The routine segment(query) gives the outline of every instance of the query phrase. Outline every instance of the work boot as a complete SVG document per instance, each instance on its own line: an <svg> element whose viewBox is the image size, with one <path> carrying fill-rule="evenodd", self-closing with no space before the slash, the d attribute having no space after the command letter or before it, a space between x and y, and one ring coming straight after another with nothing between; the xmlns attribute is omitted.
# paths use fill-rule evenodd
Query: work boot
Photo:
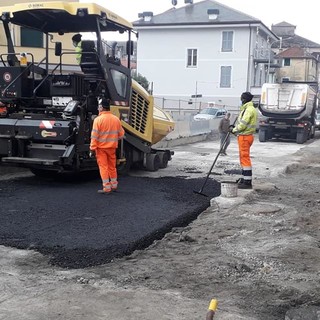
<svg viewBox="0 0 320 320"><path fill-rule="evenodd" d="M238 183L238 189L252 189L252 184L251 180L243 180L243 182L242 183Z"/></svg>

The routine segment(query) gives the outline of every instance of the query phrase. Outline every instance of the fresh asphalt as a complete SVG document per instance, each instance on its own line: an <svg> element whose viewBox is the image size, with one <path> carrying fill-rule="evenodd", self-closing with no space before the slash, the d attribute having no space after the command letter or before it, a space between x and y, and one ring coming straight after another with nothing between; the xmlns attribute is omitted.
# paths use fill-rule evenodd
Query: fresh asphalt
<svg viewBox="0 0 320 320"><path fill-rule="evenodd" d="M95 177L58 179L54 178L41 178L34 176L22 178L4 181L0 181L1 220L0 229L0 245L4 245L24 249L33 249L49 256L52 264L67 268L81 268L109 262L113 259L127 255L137 249L145 248L155 240L160 238L174 227L181 227L193 220L210 205L210 198L220 195L220 184L213 180L209 179L205 189L206 197L192 192L202 189L204 178L188 179L180 177L149 178L128 176L119 178L119 190L109 195L97 194L101 180Z"/></svg>

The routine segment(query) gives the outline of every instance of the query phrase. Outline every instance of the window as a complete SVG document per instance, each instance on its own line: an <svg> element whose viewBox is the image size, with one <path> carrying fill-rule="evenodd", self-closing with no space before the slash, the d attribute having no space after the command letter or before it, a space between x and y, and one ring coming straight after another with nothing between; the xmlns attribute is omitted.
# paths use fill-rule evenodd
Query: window
<svg viewBox="0 0 320 320"><path fill-rule="evenodd" d="M128 78L125 74L120 72L120 71L113 69L111 69L111 73L114 84L118 95L122 97L126 97L127 89Z"/></svg>
<svg viewBox="0 0 320 320"><path fill-rule="evenodd" d="M284 58L284 63L283 61L285 67L286 66L290 66L290 61L291 63L290 58Z"/></svg>
<svg viewBox="0 0 320 320"><path fill-rule="evenodd" d="M224 52L232 52L233 50L233 31L223 31L222 34L222 46L221 51Z"/></svg>
<svg viewBox="0 0 320 320"><path fill-rule="evenodd" d="M187 67L196 67L197 65L197 49L188 49L187 52Z"/></svg>
<svg viewBox="0 0 320 320"><path fill-rule="evenodd" d="M39 31L30 29L23 27L21 27L21 46L29 47L33 47L42 48L43 46L43 33Z"/></svg>
<svg viewBox="0 0 320 320"><path fill-rule="evenodd" d="M231 73L232 67L230 66L221 66L220 75L220 87L223 88L230 88L231 86Z"/></svg>

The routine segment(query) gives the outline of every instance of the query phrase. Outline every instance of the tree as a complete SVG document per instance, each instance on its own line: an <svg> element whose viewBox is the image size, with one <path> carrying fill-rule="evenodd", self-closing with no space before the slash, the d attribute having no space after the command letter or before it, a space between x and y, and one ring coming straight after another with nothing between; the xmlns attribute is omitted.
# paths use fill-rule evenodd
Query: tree
<svg viewBox="0 0 320 320"><path fill-rule="evenodd" d="M150 84L146 77L143 76L139 73L134 72L132 76L132 78L140 84L145 90L149 91L149 84Z"/></svg>

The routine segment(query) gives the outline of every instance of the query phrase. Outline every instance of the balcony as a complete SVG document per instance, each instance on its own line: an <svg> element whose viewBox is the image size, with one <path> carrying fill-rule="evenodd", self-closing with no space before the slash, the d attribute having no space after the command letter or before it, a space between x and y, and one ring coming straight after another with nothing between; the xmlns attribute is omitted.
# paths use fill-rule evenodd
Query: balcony
<svg viewBox="0 0 320 320"><path fill-rule="evenodd" d="M268 49L254 49L253 56L254 62L257 63L268 63L269 61L270 50ZM273 54L272 52L271 54Z"/></svg>

